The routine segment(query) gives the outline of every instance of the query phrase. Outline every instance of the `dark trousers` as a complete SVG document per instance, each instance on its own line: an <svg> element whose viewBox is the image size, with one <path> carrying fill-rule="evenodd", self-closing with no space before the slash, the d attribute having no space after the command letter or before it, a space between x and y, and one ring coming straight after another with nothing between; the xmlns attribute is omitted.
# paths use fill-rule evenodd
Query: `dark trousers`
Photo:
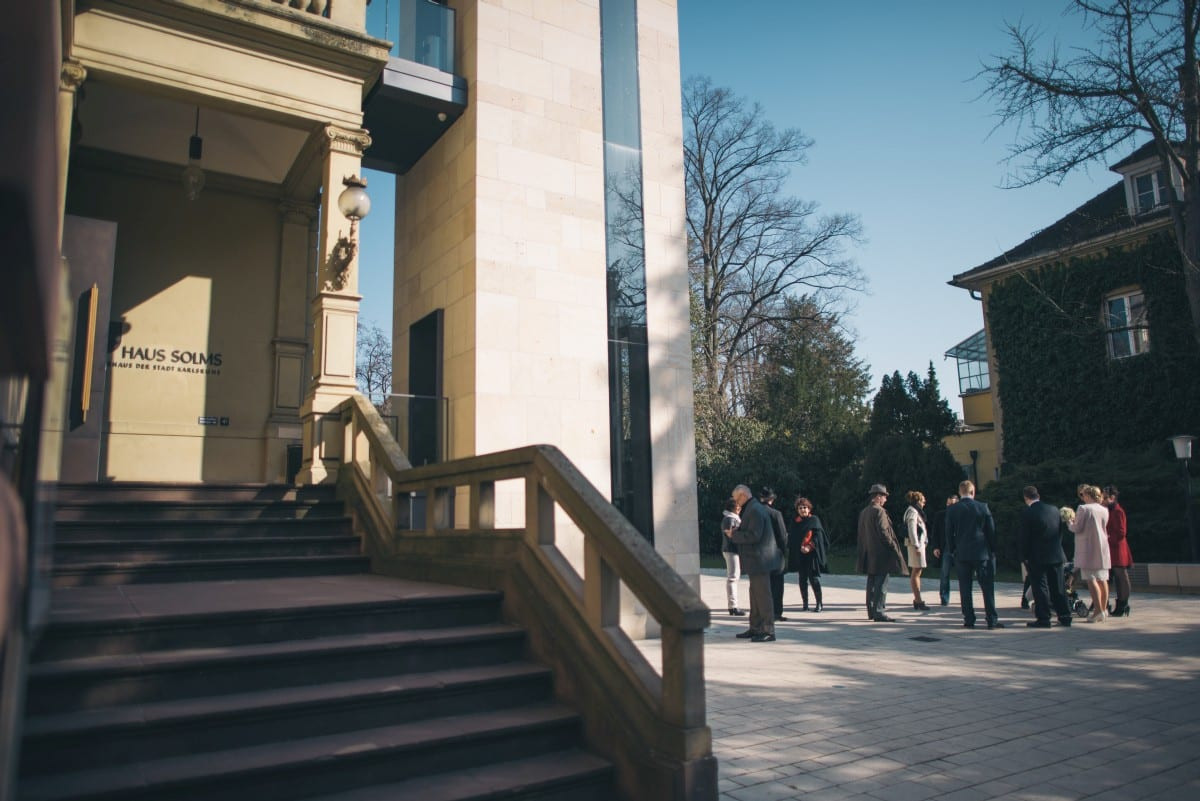
<svg viewBox="0 0 1200 801"><path fill-rule="evenodd" d="M810 583L818 606L822 605L822 588L819 577L820 573L814 554L809 554L801 558L798 572L800 589L805 610L809 605L809 597L808 588Z"/></svg>
<svg viewBox="0 0 1200 801"><path fill-rule="evenodd" d="M750 574L750 613L749 618L750 630L755 634L775 634L774 622L775 615L771 590L770 574L766 573Z"/></svg>
<svg viewBox="0 0 1200 801"><path fill-rule="evenodd" d="M780 571L774 571L770 573L770 583L773 605L774 618L782 617L783 612L784 574L781 569Z"/></svg>
<svg viewBox="0 0 1200 801"><path fill-rule="evenodd" d="M887 587L888 573L882 574L867 574L866 599L867 611L869 619L874 619L885 614L886 610Z"/></svg>
<svg viewBox="0 0 1200 801"><path fill-rule="evenodd" d="M950 583L951 575L955 570L955 563L951 554L943 549L941 557L941 564L939 584L939 594L942 605L948 604L950 596Z"/></svg>
<svg viewBox="0 0 1200 801"><path fill-rule="evenodd" d="M1065 593L1062 563L1039 564L1030 562L1029 567L1028 578L1032 592L1035 616L1040 621L1049 622L1051 608L1055 611L1059 621L1069 624L1071 619L1071 612Z"/></svg>
<svg viewBox="0 0 1200 801"><path fill-rule="evenodd" d="M976 617L973 601L973 576L978 579L984 601L986 621L990 625L994 625L998 620L994 597L995 559L984 560L957 560L957 568L960 602L965 625L975 625Z"/></svg>

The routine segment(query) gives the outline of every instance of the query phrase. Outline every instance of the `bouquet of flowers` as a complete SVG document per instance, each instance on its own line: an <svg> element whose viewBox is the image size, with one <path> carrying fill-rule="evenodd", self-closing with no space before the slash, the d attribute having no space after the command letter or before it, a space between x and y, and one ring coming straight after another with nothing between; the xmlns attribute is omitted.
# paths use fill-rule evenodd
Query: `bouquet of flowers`
<svg viewBox="0 0 1200 801"><path fill-rule="evenodd" d="M1064 506L1059 509L1061 520L1065 523L1070 523L1075 517L1075 512L1070 507Z"/></svg>

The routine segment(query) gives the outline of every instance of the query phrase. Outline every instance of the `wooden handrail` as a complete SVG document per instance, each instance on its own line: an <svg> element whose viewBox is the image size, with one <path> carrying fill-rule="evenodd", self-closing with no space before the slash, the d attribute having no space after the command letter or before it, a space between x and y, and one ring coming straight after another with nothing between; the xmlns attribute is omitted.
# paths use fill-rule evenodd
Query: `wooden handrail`
<svg viewBox="0 0 1200 801"><path fill-rule="evenodd" d="M556 637L555 648L574 648L592 660L600 653L614 669L607 679L613 707L626 707L621 718L636 722L622 737L644 739L613 746L672 763L680 775L716 774L705 710L703 663L703 632L710 622L710 612L697 593L556 446L534 445L414 468L410 465L375 408L362 396L354 393L335 409L344 426L344 445L338 481L371 522L373 540L387 554L406 541L433 543L451 536L482 537L485 544L495 528L495 482L523 479L525 494L524 554L510 569L533 570L543 591L558 594L547 602L574 608L569 619L581 621ZM620 587L623 583L662 629L662 669L659 677L620 627ZM555 508L562 509L584 537L584 576L569 566L555 544ZM400 529L399 507L414 492L426 498L424 530ZM454 526L451 512L455 490L467 489L468 526ZM678 779L677 786L702 788L675 796L690 799L715 798L715 778L711 795L706 781Z"/></svg>

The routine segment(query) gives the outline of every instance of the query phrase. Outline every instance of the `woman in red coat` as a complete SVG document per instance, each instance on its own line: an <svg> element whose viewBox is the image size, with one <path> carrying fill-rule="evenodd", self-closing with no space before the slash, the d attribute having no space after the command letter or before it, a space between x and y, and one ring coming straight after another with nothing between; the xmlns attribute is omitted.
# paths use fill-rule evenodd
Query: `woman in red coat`
<svg viewBox="0 0 1200 801"><path fill-rule="evenodd" d="M1130 608L1128 603L1131 591L1129 569L1134 562L1127 540L1127 522L1125 512L1118 502L1118 489L1112 485L1106 485L1104 489L1104 505L1109 508L1109 517L1106 529L1111 558L1111 571L1117 594L1116 605L1112 613L1115 617L1128 616Z"/></svg>

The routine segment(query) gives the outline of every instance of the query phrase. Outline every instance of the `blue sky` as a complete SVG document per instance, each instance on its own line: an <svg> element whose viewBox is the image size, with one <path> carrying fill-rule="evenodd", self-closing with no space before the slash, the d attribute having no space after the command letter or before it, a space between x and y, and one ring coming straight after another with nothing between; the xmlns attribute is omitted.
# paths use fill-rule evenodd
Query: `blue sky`
<svg viewBox="0 0 1200 801"><path fill-rule="evenodd" d="M956 368L942 353L982 327L980 303L945 283L952 275L985 262L1048 225L1118 179L1101 165L1070 177L1061 185L1045 184L1019 189L1002 189L1007 167L1001 163L1014 136L1008 131L993 132L993 106L978 96L983 85L972 79L988 56L1007 52L1004 21L1029 23L1069 44L1081 40L1076 16L1064 17L1062 0L859 0L850 4L819 0L679 0L682 75L702 74L763 106L767 118L780 127L797 127L816 141L805 166L796 168L788 191L829 211L860 214L868 241L850 251L870 281L847 322L855 334L857 353L869 364L876 381L895 370L923 372L932 359L946 395L958 411ZM369 172L373 211L363 226L362 319L390 328L391 216L395 210L390 176Z"/></svg>

